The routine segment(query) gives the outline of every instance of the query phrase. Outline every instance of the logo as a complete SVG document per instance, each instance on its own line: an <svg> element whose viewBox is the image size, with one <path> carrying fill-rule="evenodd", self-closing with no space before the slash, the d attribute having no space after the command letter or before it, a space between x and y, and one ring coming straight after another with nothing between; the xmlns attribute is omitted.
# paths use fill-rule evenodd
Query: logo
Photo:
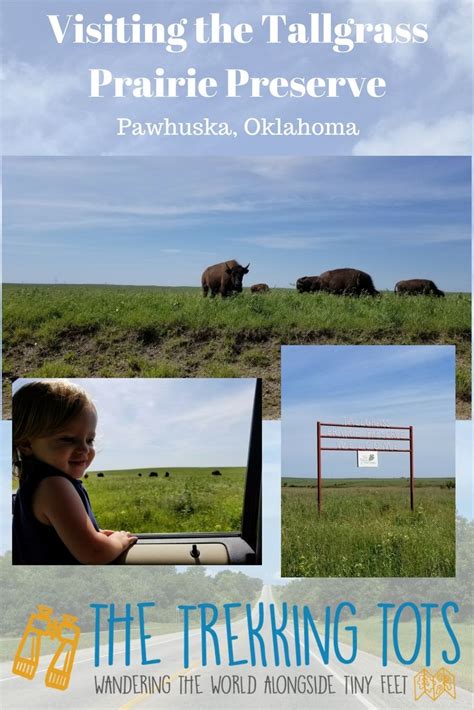
<svg viewBox="0 0 474 710"><path fill-rule="evenodd" d="M456 698L455 683L455 678L453 674L448 671L442 666L435 675L424 669L414 676L414 686L415 700L419 700L425 694L434 701L436 700L445 692L454 699Z"/></svg>
<svg viewBox="0 0 474 710"><path fill-rule="evenodd" d="M74 660L80 636L80 627L76 625L77 618L65 613L60 620L53 617L53 609L44 605L38 605L37 612L32 613L29 618L15 655L13 663L12 672L29 680L34 679L39 663L42 638L46 636L59 642L57 648L49 664L45 678L45 686L64 691L69 685Z"/></svg>

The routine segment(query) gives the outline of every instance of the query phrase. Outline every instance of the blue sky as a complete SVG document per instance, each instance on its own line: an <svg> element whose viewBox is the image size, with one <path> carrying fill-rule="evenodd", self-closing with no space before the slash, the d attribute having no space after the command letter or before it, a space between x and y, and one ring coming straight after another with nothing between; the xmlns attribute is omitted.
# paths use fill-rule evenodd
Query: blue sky
<svg viewBox="0 0 474 710"><path fill-rule="evenodd" d="M257 154L453 155L469 154L471 137L470 92L472 69L471 42L471 1L414 0L330 0L309 10L332 12L334 24L354 17L358 22L427 23L430 37L428 44L380 45L368 42L345 54L337 54L327 45L266 44L259 28L261 15L269 12L286 14L289 22L308 22L308 3L258 0L251 3L218 3L222 20L232 23L249 22L255 27L255 39L250 45L212 46L191 43L185 52L174 55L155 45L74 45L68 35L62 46L55 42L46 14L83 13L87 22L102 21L106 9L116 16L130 14L130 4L120 0L109 3L74 0L7 0L2 4L4 77L4 146L9 155L53 155L130 154L134 155ZM163 67L169 77L184 75L188 67L196 67L200 76L215 76L222 86L226 68L241 68L258 77L361 77L382 76L388 84L385 98L292 99L254 98L226 99L224 90L215 99L89 99L89 68L107 68L116 76L153 76L155 67ZM128 116L141 121L156 121L166 116L173 120L192 121L207 116L216 121L228 120L239 129L247 116L318 121L356 121L362 133L357 137L323 138L248 138L240 132L238 139L201 138L157 139L116 136L116 116ZM196 15L207 16L217 5L207 0L196 3L136 2L132 10L140 11L143 21L169 23L186 16L190 27Z"/></svg>
<svg viewBox="0 0 474 710"><path fill-rule="evenodd" d="M91 470L108 470L147 467L191 467L247 466L247 461L255 381L250 379L110 379L71 379L83 386L92 397L98 412L98 422L96 444L96 455ZM14 385L14 391L27 381L18 378Z"/></svg>
<svg viewBox="0 0 474 710"><path fill-rule="evenodd" d="M455 419L454 380L454 346L285 346L282 350L282 476L316 477L316 422L347 423L374 423L414 427L415 477L454 476ZM380 453L378 469L357 469L356 452L324 452L323 457L323 476L332 478L355 477L401 477L409 474L409 455L402 453ZM361 448L370 448L377 444L360 441ZM361 432L349 430L353 434Z"/></svg>
<svg viewBox="0 0 474 710"><path fill-rule="evenodd" d="M263 281L273 286L289 287L299 276L317 274L328 269L349 266L370 272L378 289L392 289L397 279L432 278L442 290L470 291L470 161L466 158L275 158L187 158L6 158L4 165L4 280L11 282L146 284L157 285L200 285L200 275L207 265L234 258L250 267L247 284Z"/></svg>

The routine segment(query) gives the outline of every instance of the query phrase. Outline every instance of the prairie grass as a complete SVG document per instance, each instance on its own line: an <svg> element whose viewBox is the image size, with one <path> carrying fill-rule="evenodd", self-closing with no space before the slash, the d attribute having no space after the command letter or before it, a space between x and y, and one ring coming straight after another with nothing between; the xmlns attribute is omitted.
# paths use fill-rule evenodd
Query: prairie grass
<svg viewBox="0 0 474 710"><path fill-rule="evenodd" d="M246 471L241 468L220 468L221 476L211 476L212 468L146 468L120 471L103 471L104 477L98 477L96 472L90 472L83 482L88 492L95 515L101 528L115 530L125 529L136 533L195 532L237 532L241 530L241 522ZM158 477L149 477L150 470L156 472ZM166 470L170 475L165 478Z"/></svg>
<svg viewBox="0 0 474 710"><path fill-rule="evenodd" d="M291 484L292 479L283 479L282 498L282 576L289 577L445 577L455 575L455 494L451 479L418 479L415 488L415 510L410 511L408 481L399 479L391 479L367 481L335 480L323 486L322 511L318 516L315 486L303 486L301 478L299 484Z"/></svg>
<svg viewBox="0 0 474 710"><path fill-rule="evenodd" d="M177 288L87 285L4 285L3 343L4 349L4 404L6 417L10 409L10 381L15 376L190 377L247 377L260 376L264 378L264 417L279 417L280 380L280 344L452 344L456 345L458 418L469 418L471 381L470 367L471 294L450 293L443 299L426 296L404 298L386 291L376 298L367 297L355 298L318 294L301 294L289 289L274 289L268 294L251 295L247 290L231 298L203 298L199 288Z"/></svg>

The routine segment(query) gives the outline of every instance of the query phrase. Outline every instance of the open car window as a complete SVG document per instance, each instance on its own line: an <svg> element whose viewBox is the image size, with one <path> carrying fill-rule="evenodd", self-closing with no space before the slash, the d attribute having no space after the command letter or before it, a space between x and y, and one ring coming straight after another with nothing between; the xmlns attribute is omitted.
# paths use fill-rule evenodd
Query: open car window
<svg viewBox="0 0 474 710"><path fill-rule="evenodd" d="M259 561L259 522L261 503L261 382L255 379L209 380L189 380L140 380L140 387L148 390L147 413L143 413L144 404L140 395L130 399L127 409L128 427L120 433L127 439L138 436L150 453L140 452L144 466L120 466L120 461L132 462L134 458L124 454L137 446L121 444L119 437L109 438L109 423L100 435L96 460L84 479L94 512L102 529L128 530L138 535L139 541L120 561L137 564L240 564ZM114 400L121 394L116 380L116 395L108 394L108 416L115 420L119 406ZM111 386L110 381L103 381L105 389ZM130 380L132 393L137 381ZM96 406L101 417L99 396ZM103 462L117 462L113 467ZM80 381L86 389L89 382Z"/></svg>
<svg viewBox="0 0 474 710"><path fill-rule="evenodd" d="M260 532L262 456L261 451L261 381L256 379L102 379L72 379L92 396L98 414L96 458L81 479L91 501L94 514L102 530L127 530L138 536L138 543L118 561L134 564L230 564L256 563L260 561Z"/></svg>

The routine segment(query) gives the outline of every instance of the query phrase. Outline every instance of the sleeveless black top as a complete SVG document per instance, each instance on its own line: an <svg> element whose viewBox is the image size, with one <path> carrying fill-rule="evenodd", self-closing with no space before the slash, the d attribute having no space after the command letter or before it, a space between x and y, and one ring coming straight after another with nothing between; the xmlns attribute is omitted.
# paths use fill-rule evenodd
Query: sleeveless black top
<svg viewBox="0 0 474 710"><path fill-rule="evenodd" d="M21 484L15 497L13 516L12 564L38 565L81 564L70 552L57 533L54 527L41 522L34 516L32 503L34 494L39 483L47 477L58 476L68 479L76 490L95 529L99 532L99 527L93 513L88 495L81 482L51 466L35 459L28 459L23 461L24 480Z"/></svg>

